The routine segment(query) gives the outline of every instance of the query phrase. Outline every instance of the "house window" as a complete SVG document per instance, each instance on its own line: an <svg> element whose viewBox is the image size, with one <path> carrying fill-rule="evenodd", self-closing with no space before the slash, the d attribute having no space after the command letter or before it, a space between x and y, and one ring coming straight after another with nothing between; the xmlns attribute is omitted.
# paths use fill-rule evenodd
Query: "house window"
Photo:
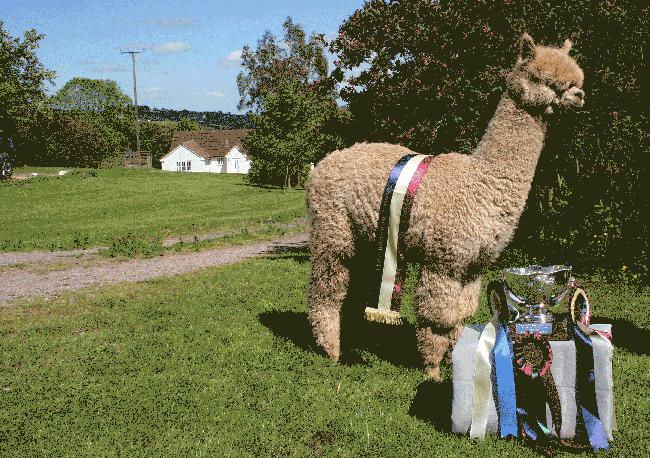
<svg viewBox="0 0 650 458"><path fill-rule="evenodd" d="M216 160L216 165L219 166L223 166L223 157L217 157Z"/></svg>
<svg viewBox="0 0 650 458"><path fill-rule="evenodd" d="M176 163L177 169L177 171L191 171L191 161L181 161Z"/></svg>

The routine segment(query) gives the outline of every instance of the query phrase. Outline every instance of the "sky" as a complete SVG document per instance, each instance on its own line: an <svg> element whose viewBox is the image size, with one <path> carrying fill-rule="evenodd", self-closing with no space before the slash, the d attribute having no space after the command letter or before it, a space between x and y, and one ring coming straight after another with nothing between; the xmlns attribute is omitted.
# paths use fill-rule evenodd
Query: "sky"
<svg viewBox="0 0 650 458"><path fill-rule="evenodd" d="M46 89L51 95L73 77L82 77L115 80L123 91L133 97L133 87L130 55L120 53L126 50L144 50L136 57L138 103L154 107L203 111L220 111L236 113L239 96L235 79L239 71L239 55L244 44L254 47L265 31L269 30L280 38L282 34L282 24L288 15L301 24L307 33L316 32L333 37L341 23L363 4L363 0L243 0L232 1L184 0L176 2L164 0L1 0L0 16L6 30L14 37L21 37L25 31L33 28L45 36L36 55L47 69L56 71L55 85Z"/></svg>

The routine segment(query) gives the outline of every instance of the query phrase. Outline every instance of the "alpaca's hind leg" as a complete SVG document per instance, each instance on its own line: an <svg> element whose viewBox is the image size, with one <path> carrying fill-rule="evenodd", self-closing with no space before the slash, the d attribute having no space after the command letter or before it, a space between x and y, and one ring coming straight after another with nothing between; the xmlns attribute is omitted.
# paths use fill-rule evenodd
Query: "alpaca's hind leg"
<svg viewBox="0 0 650 458"><path fill-rule="evenodd" d="M309 318L317 344L336 362L340 357L340 320L342 304L347 294L350 276L345 254L351 248L349 244L345 248L340 245L346 241L340 232L336 236L336 241L327 242L312 231L312 245L311 274L309 294ZM351 237L347 242L351 244Z"/></svg>
<svg viewBox="0 0 650 458"><path fill-rule="evenodd" d="M476 311L480 289L480 278L476 278L469 283L464 285L457 280L434 273L424 268L416 292L417 341L427 376L432 380L440 381L440 363L445 356L452 348L459 336L462 329L462 321Z"/></svg>

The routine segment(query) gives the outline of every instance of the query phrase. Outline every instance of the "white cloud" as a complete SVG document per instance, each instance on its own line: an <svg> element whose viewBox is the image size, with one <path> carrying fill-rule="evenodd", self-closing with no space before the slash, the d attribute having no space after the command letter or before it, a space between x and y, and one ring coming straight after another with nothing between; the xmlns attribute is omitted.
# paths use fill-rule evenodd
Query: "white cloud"
<svg viewBox="0 0 650 458"><path fill-rule="evenodd" d="M219 91L210 91L206 92L206 95L218 98L224 97L225 95L223 92Z"/></svg>
<svg viewBox="0 0 650 458"><path fill-rule="evenodd" d="M145 92L148 93L154 93L162 91L162 88L160 87L152 87L145 89Z"/></svg>
<svg viewBox="0 0 650 458"><path fill-rule="evenodd" d="M157 65L160 63L157 59L147 58L139 58L137 62L138 65L148 66L152 66Z"/></svg>
<svg viewBox="0 0 650 458"><path fill-rule="evenodd" d="M153 51L157 53L166 54L179 53L187 51L192 47L189 43L181 42L166 42L161 44L154 47Z"/></svg>
<svg viewBox="0 0 650 458"><path fill-rule="evenodd" d="M120 46L120 51L128 51L132 50L137 51L150 50L153 48L153 44L149 43L141 42L132 42L128 43L125 43Z"/></svg>
<svg viewBox="0 0 650 458"><path fill-rule="evenodd" d="M126 66L121 64L116 65L114 64L102 64L91 67L90 66L90 70L97 73L118 73L125 72L128 70Z"/></svg>
<svg viewBox="0 0 650 458"><path fill-rule="evenodd" d="M186 27L194 25L194 20L190 18L185 18L179 17L181 18L174 18L152 19L147 19L144 21L145 23L157 25L164 28L177 27Z"/></svg>
<svg viewBox="0 0 650 458"><path fill-rule="evenodd" d="M226 67L238 67L241 65L242 49L237 49L228 54L223 60L222 58L221 64Z"/></svg>

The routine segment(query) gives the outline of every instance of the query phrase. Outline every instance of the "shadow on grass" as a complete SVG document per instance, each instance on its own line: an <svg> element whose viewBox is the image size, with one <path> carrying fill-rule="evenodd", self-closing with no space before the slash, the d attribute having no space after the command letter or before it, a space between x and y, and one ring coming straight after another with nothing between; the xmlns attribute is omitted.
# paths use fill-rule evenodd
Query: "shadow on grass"
<svg viewBox="0 0 650 458"><path fill-rule="evenodd" d="M320 354L325 355L323 351L318 348L311 331L311 327L307 318L307 314L303 312L279 311L273 311L271 312L265 312L259 315L260 322L270 330L275 336L280 337L291 342L298 347L308 351L314 351Z"/></svg>
<svg viewBox="0 0 650 458"><path fill-rule="evenodd" d="M410 415L433 426L436 430L451 433L452 386L451 380L446 380L440 383L428 380L419 385L409 410Z"/></svg>
<svg viewBox="0 0 650 458"><path fill-rule="evenodd" d="M282 186L272 185L255 184L249 183L243 182L245 183L236 183L233 185L238 186L257 188L265 189L278 190L286 190ZM288 190L291 190L289 191L298 190L305 190L305 188L303 187L294 187Z"/></svg>
<svg viewBox="0 0 650 458"><path fill-rule="evenodd" d="M367 364L362 356L362 352L370 352L380 359L401 367L416 368L422 367L417 349L415 331L412 325L393 326L366 322L362 319L355 321L354 326L350 324L342 328L341 344L342 348L341 363L346 365ZM276 336L288 340L298 347L308 351L313 351L322 355L326 355L316 344L306 312L291 312L273 311L259 314L259 321L270 330Z"/></svg>
<svg viewBox="0 0 650 458"><path fill-rule="evenodd" d="M308 242L303 243L291 244L277 244L270 248L266 253L266 258L280 257L284 259L288 258L300 263L305 263L310 261L310 252Z"/></svg>
<svg viewBox="0 0 650 458"><path fill-rule="evenodd" d="M640 355L650 356L650 347L647 343L650 339L650 331L638 327L631 322L623 319L615 319L604 317L593 317L591 323L611 323L612 327L612 331L613 343L615 348L622 348L630 352Z"/></svg>

